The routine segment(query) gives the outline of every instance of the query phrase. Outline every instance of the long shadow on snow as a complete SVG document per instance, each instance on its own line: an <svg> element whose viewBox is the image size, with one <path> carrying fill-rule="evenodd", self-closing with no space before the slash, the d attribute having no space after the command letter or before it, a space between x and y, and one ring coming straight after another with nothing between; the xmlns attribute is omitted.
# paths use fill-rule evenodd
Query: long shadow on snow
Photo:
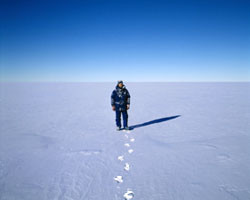
<svg viewBox="0 0 250 200"><path fill-rule="evenodd" d="M146 126L153 124L162 122L174 119L179 117L182 115L175 115L177 116L173 116L161 118L153 120L139 124L133 125L129 127L130 130L134 130L133 129L141 127Z"/></svg>

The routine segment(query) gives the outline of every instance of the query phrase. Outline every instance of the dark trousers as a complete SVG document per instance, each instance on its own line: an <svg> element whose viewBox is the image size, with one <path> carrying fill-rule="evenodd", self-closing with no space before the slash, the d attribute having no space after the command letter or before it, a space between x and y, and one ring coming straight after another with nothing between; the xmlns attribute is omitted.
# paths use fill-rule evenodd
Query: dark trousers
<svg viewBox="0 0 250 200"><path fill-rule="evenodd" d="M123 111L116 110L116 125L119 127L121 127L121 115L122 113L123 121L123 126L126 127L128 126L128 115L127 110Z"/></svg>

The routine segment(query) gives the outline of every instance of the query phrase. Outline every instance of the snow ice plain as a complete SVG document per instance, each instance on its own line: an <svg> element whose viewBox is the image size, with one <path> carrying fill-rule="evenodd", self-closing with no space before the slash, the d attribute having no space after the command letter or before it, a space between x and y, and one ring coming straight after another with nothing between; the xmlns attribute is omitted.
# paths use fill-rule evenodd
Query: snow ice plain
<svg viewBox="0 0 250 200"><path fill-rule="evenodd" d="M115 131L115 115L110 106L110 95L116 83L0 83L0 200L120 200L124 199L147 200L246 200L250 198L250 83L125 83L131 95L131 107L129 111L129 124L133 130L127 131Z"/></svg>

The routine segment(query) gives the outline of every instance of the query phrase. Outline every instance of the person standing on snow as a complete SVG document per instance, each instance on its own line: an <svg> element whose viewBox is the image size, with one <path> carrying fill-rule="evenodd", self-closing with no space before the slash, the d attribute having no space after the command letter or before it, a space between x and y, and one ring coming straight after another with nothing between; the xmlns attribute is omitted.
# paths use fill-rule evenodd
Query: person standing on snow
<svg viewBox="0 0 250 200"><path fill-rule="evenodd" d="M116 112L116 123L117 129L115 130L121 130L121 115L122 113L123 121L123 126L125 130L129 130L128 123L128 115L127 111L130 107L130 96L129 92L124 85L122 80L119 80L117 83L115 90L114 89L111 95L111 102L112 110Z"/></svg>

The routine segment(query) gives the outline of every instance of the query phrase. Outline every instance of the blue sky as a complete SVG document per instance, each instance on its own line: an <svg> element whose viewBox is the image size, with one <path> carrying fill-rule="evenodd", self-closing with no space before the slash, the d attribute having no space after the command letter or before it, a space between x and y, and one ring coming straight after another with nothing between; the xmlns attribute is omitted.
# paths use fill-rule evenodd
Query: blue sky
<svg viewBox="0 0 250 200"><path fill-rule="evenodd" d="M36 0L31 1L3 0L0 7L1 25L0 36L1 40L0 59L0 81L115 81L121 79L128 81L250 81L250 2L239 0L232 1L228 0L204 0L190 1L186 0L158 1L116 0L112 1L104 0L100 1L94 0L42 1Z"/></svg>

